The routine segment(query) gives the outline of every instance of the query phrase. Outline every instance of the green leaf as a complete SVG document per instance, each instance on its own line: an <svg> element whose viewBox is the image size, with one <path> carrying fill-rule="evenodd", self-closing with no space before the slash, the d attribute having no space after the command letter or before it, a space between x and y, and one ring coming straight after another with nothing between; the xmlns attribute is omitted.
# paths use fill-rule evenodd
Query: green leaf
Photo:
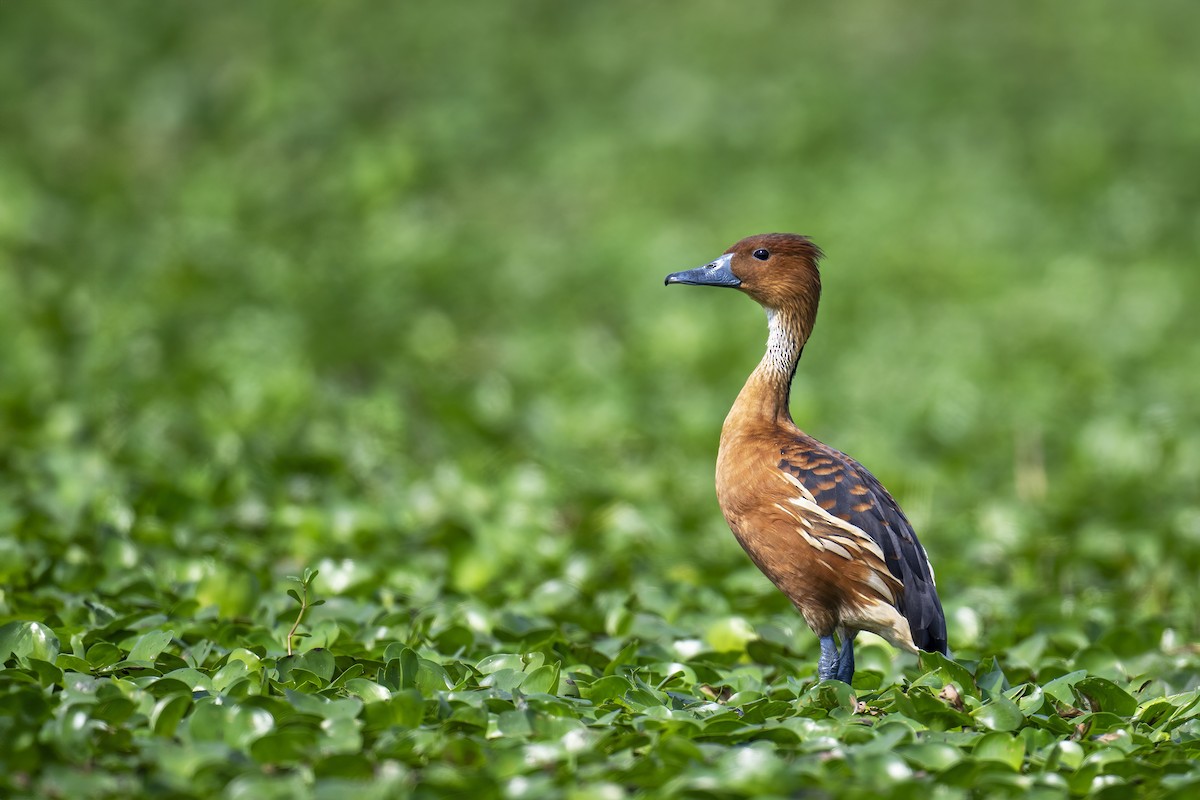
<svg viewBox="0 0 1200 800"><path fill-rule="evenodd" d="M192 699L190 695L177 694L164 697L158 700L150 714L149 723L155 735L168 738L173 737L180 722L191 708L192 704Z"/></svg>
<svg viewBox="0 0 1200 800"><path fill-rule="evenodd" d="M91 671L91 667L86 659L73 655L64 653L60 653L55 660L55 665L61 669L67 671L72 671L82 673L87 673Z"/></svg>
<svg viewBox="0 0 1200 800"><path fill-rule="evenodd" d="M261 764L269 764L284 765L293 764L306 760L315 747L318 738L315 731L306 727L293 726L288 728L271 731L254 740L250 746L249 751L252 758Z"/></svg>
<svg viewBox="0 0 1200 800"><path fill-rule="evenodd" d="M994 699L972 712L971 716L981 724L991 730L996 731L1014 731L1020 728L1024 720L1024 716L1016 703L1001 694L996 694Z"/></svg>
<svg viewBox="0 0 1200 800"><path fill-rule="evenodd" d="M523 671L524 665L520 654L504 653L497 653L482 659L475 667L481 673L487 675L506 669L514 670L518 672Z"/></svg>
<svg viewBox="0 0 1200 800"><path fill-rule="evenodd" d="M533 734L533 728L527 712L515 710L501 712L497 718L497 731L500 736L511 738L526 738Z"/></svg>
<svg viewBox="0 0 1200 800"><path fill-rule="evenodd" d="M293 673L302 672L314 677L313 684L323 687L332 680L335 667L335 661L332 655L325 649L317 648L306 652L280 658L276 664L278 679L283 682L293 681L297 679Z"/></svg>
<svg viewBox="0 0 1200 800"><path fill-rule="evenodd" d="M0 665L12 655L24 663L24 659L34 658L47 662L53 663L59 655L59 640L51 630L41 623L17 621L0 626Z"/></svg>
<svg viewBox="0 0 1200 800"><path fill-rule="evenodd" d="M1075 690L1085 697L1099 710L1110 712L1119 716L1130 717L1137 711L1138 703L1135 698L1112 682L1104 678L1092 676L1088 676L1079 680L1074 686Z"/></svg>
<svg viewBox="0 0 1200 800"><path fill-rule="evenodd" d="M1004 763L1015 771L1020 771L1024 760L1025 748L1024 741L1005 732L994 732L983 735L977 742L973 750L976 758Z"/></svg>
<svg viewBox="0 0 1200 800"><path fill-rule="evenodd" d="M174 680L186 684L191 691L213 691L213 687L211 679L203 673L197 670L186 668L175 670L162 677Z"/></svg>
<svg viewBox="0 0 1200 800"><path fill-rule="evenodd" d="M174 638L174 631L166 630L152 630L141 636L135 643L129 653L126 661L135 662L144 662L153 663Z"/></svg>
<svg viewBox="0 0 1200 800"><path fill-rule="evenodd" d="M365 784L374 782L377 786L375 766L369 758L360 753L341 753L327 756L317 761L314 765L314 773L318 779L335 779L343 781Z"/></svg>
<svg viewBox="0 0 1200 800"><path fill-rule="evenodd" d="M1087 676L1086 670L1078 670L1052 680L1042 686L1044 694L1065 705L1072 706L1077 702L1071 687Z"/></svg>
<svg viewBox="0 0 1200 800"><path fill-rule="evenodd" d="M34 657L27 657L25 660L29 669L33 671L38 677L40 684L45 688L58 685L62 685L63 677L63 670L54 664L42 660Z"/></svg>
<svg viewBox="0 0 1200 800"><path fill-rule="evenodd" d="M557 693L559 680L560 668L557 664L544 664L530 672L521 684L521 690L527 694L541 693L550 694Z"/></svg>
<svg viewBox="0 0 1200 800"><path fill-rule="evenodd" d="M425 701L416 690L410 689L397 692L386 699L372 700L366 697L362 697L365 703L364 713L369 729L386 729L396 726L401 728L410 729L419 727L423 721L425 710Z"/></svg>
<svg viewBox="0 0 1200 800"><path fill-rule="evenodd" d="M420 669L420 658L414 650L405 646L394 647L390 644L385 651L386 664L380 681L390 689L395 690L413 688L417 685L417 680Z"/></svg>
<svg viewBox="0 0 1200 800"><path fill-rule="evenodd" d="M582 698L590 701L597 706L609 700L622 697L634 688L629 680L621 676L609 675L589 683L577 683L579 693Z"/></svg>
<svg viewBox="0 0 1200 800"><path fill-rule="evenodd" d="M344 683L346 690L366 703L385 702L391 699L391 692L382 685L363 678L351 678Z"/></svg>
<svg viewBox="0 0 1200 800"><path fill-rule="evenodd" d="M940 772L949 768L963 759L964 755L959 749L941 742L922 742L924 743L905 745L897 748L897 753L907 760L911 765L928 772Z"/></svg>
<svg viewBox="0 0 1200 800"><path fill-rule="evenodd" d="M122 657L122 651L115 645L105 641L94 643L87 651L86 658L92 670L102 670L119 662Z"/></svg>
<svg viewBox="0 0 1200 800"><path fill-rule="evenodd" d="M480 681L480 686L495 689L502 692L511 692L518 688L527 677L525 673L510 669L503 669L484 676Z"/></svg>
<svg viewBox="0 0 1200 800"><path fill-rule="evenodd" d="M248 675L249 669L246 663L241 660L234 660L229 662L212 675L211 681L214 691L223 692L231 685Z"/></svg>
<svg viewBox="0 0 1200 800"><path fill-rule="evenodd" d="M965 694L977 697L979 696L973 675L965 668L957 662L939 653L933 652L921 652L920 659L923 667L938 674L943 684L954 683Z"/></svg>
<svg viewBox="0 0 1200 800"><path fill-rule="evenodd" d="M337 688L343 686L349 681L361 675L365 672L365 667L361 664L354 664L347 668L335 679L330 683L330 688Z"/></svg>

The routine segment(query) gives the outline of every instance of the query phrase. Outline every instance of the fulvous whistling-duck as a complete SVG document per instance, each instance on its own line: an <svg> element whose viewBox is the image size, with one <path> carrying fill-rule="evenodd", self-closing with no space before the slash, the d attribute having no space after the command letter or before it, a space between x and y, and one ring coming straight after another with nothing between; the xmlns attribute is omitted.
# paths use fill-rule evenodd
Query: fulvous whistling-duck
<svg viewBox="0 0 1200 800"><path fill-rule="evenodd" d="M817 678L851 682L854 671L853 640L859 631L871 631L904 650L947 652L946 623L927 555L900 507L874 476L855 460L805 434L794 424L789 411L790 386L804 346L813 330L821 289L818 262L823 253L806 237L793 234L764 234L743 239L706 266L667 275L665 283L739 288L766 310L770 332L765 355L740 392L723 425L716 468L716 488L719 504L732 532L760 570L789 598L821 641Z"/></svg>

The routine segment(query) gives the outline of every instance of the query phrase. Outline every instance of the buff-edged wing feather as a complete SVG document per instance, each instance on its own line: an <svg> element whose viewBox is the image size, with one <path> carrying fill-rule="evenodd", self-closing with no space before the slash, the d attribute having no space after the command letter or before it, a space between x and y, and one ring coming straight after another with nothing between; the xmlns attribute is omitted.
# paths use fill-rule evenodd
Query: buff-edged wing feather
<svg viewBox="0 0 1200 800"><path fill-rule="evenodd" d="M923 650L947 653L945 617L935 588L933 572L924 549L919 542L911 525L896 502L873 475L854 459L807 436L801 436L793 443L781 449L779 468L800 481L819 507L865 534L878 546L887 569L902 587L894 607L908 620L914 645Z"/></svg>

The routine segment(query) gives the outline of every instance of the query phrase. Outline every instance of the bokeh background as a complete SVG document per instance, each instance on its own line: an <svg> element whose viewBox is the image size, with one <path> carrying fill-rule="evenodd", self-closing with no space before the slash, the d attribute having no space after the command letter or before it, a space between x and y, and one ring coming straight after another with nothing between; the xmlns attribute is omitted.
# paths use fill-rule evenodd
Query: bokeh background
<svg viewBox="0 0 1200 800"><path fill-rule="evenodd" d="M957 654L976 657L1014 647L1076 649L1101 640L1123 648L1196 637L1200 590L1200 270L1200 62L1191 3L931 4L915 9L879 0L853 4L737 3L5 3L0 10L0 572L3 616L68 621L93 601L164 605L191 599L236 619L284 607L283 576L317 566L329 616L382 607L421 614L497 616L515 609L596 630L641 610L635 626L709 638L749 635L729 619L779 625L804 653L813 645L782 598L749 564L720 519L711 483L719 424L766 339L761 312L735 293L662 288L665 273L705 263L745 234L779 230L809 233L827 252L824 305L792 394L798 424L868 465L906 507L935 563Z"/></svg>

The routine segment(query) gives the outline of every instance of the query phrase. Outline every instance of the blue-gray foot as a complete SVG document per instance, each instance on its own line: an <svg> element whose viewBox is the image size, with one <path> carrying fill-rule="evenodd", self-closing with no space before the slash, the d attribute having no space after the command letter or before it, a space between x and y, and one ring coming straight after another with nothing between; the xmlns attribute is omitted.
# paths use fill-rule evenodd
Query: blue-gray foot
<svg viewBox="0 0 1200 800"><path fill-rule="evenodd" d="M824 680L834 679L838 676L839 664L839 658L832 635L819 637L821 652L818 663L818 680Z"/></svg>
<svg viewBox="0 0 1200 800"><path fill-rule="evenodd" d="M853 635L847 635L843 640L838 659L838 666L835 677L839 680L851 685L855 669L855 663L853 643Z"/></svg>

